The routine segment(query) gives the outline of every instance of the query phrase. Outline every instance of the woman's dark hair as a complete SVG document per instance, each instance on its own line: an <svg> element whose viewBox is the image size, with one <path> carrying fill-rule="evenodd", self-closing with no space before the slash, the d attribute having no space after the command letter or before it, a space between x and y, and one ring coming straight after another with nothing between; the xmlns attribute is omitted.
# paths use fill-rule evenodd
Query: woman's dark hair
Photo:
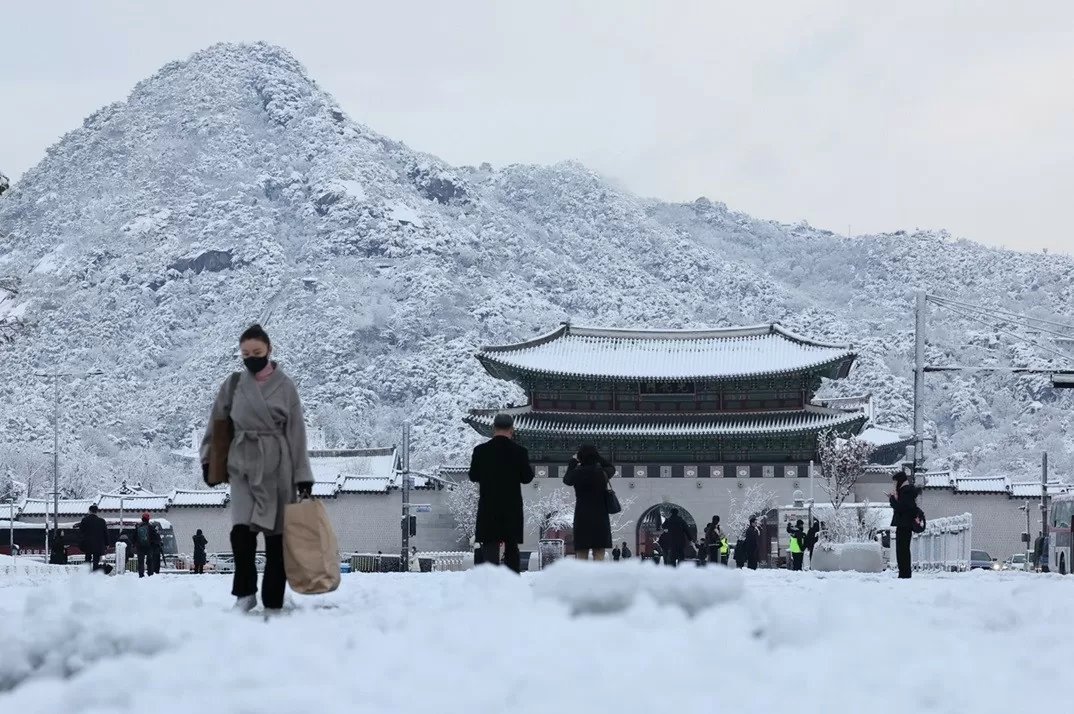
<svg viewBox="0 0 1074 714"><path fill-rule="evenodd" d="M600 459L599 454L595 446L588 444L586 444L579 447L578 454L579 462L583 465L592 465L598 463Z"/></svg>
<svg viewBox="0 0 1074 714"><path fill-rule="evenodd" d="M908 481L908 476L904 472L900 471L893 474L893 480L895 483L896 488L900 488L902 485Z"/></svg>
<svg viewBox="0 0 1074 714"><path fill-rule="evenodd" d="M262 328L260 324L254 324L245 330L240 337L239 344L251 340L255 340L263 342L267 346L271 348L271 341L266 331Z"/></svg>

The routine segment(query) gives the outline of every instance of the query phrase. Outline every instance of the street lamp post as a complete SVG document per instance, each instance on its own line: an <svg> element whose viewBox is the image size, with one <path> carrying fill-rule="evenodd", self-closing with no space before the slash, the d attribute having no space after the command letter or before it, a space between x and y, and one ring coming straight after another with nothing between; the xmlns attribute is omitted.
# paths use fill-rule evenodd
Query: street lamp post
<svg viewBox="0 0 1074 714"><path fill-rule="evenodd" d="M59 382L60 378L94 377L103 375L103 371L97 370L86 372L37 372L37 376L51 378L53 387L53 532L58 532L59 489L58 484L59 462L59 440L60 400ZM47 530L47 512L46 514L46 532Z"/></svg>

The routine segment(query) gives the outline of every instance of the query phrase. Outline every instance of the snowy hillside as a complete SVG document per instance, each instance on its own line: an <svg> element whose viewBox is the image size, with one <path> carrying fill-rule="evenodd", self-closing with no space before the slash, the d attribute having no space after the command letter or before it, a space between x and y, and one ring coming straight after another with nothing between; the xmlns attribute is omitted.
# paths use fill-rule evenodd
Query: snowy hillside
<svg viewBox="0 0 1074 714"><path fill-rule="evenodd" d="M484 375L472 355L477 346L529 337L565 321L612 326L706 326L777 321L817 338L853 341L863 356L851 379L832 390L874 393L885 421L904 425L909 418L910 303L914 286L1048 315L1069 315L1074 262L1067 258L992 250L937 234L870 236L849 241L824 232L754 220L707 201L675 206L641 199L615 188L580 165L453 168L353 122L285 50L262 44L214 46L139 83L126 101L103 108L66 136L0 200L0 431L5 441L44 440L50 433L51 395L36 371L101 369L104 376L64 381L64 447L112 482L154 455L179 446L204 419L212 390L237 363L235 338L246 324L259 319L273 336L281 363L297 380L312 420L333 444L371 445L394 442L405 415L414 420L418 465L458 460L475 440L459 419L467 407L516 401L521 395ZM1062 468L1074 446L1062 441L1072 403L1044 389L1044 381L937 377L932 382L930 415L939 423L941 453L962 452L957 463L982 472L1017 469L1045 445ZM934 332L937 354L971 342L970 357L1022 361L1037 357L1010 351L979 327L945 319Z"/></svg>

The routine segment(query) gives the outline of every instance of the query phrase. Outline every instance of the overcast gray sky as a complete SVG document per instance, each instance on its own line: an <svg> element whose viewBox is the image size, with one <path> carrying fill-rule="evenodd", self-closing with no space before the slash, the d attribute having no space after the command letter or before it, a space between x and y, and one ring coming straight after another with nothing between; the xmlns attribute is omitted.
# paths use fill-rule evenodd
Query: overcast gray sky
<svg viewBox="0 0 1074 714"><path fill-rule="evenodd" d="M288 47L357 121L455 164L580 161L638 193L670 200L691 200L702 195L762 218L798 221L853 234L920 227L940 228L993 246L1074 253L1074 233L1068 211L1074 196L1074 3L1069 0L865 3L828 0L756 3L599 1L520 3L498 1L337 3L285 0L238 2L187 0L181 3L2 3L0 11L0 170L15 178L42 158L44 150L96 108L124 98L135 83L163 65L218 41L264 40Z"/></svg>

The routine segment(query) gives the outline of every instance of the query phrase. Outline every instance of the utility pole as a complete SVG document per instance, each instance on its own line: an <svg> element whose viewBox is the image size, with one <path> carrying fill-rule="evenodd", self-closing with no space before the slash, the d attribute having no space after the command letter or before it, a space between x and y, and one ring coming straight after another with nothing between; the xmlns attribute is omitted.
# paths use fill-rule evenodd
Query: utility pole
<svg viewBox="0 0 1074 714"><path fill-rule="evenodd" d="M53 517L53 530L54 534L58 534L58 503L59 499L58 478L58 450L59 400L59 374L53 374L53 390L54 394L53 425L54 437L53 452L53 504L54 508Z"/></svg>
<svg viewBox="0 0 1074 714"><path fill-rule="evenodd" d="M1032 539L1030 529L1030 503L1027 499L1022 507L1026 515L1026 560L1023 570L1029 570L1031 560L1032 556L1031 552L1032 548Z"/></svg>
<svg viewBox="0 0 1074 714"><path fill-rule="evenodd" d="M1042 567L1042 572L1050 572L1049 521L1049 502L1048 487L1047 483L1048 479L1048 455L1045 451L1042 455L1041 492L1041 513L1042 517L1041 530L1043 538L1042 557L1044 564Z"/></svg>
<svg viewBox="0 0 1074 714"><path fill-rule="evenodd" d="M403 572L408 572L410 544L410 495L411 485L410 462L410 425L408 421L404 426L402 441L402 465L403 469L401 530L402 528L402 535L401 568Z"/></svg>
<svg viewBox="0 0 1074 714"><path fill-rule="evenodd" d="M915 358L914 387L914 450L913 473L910 478L911 483L915 483L918 472L922 470L923 461L924 397L925 351L925 333L926 295L925 291L918 291L916 299Z"/></svg>

